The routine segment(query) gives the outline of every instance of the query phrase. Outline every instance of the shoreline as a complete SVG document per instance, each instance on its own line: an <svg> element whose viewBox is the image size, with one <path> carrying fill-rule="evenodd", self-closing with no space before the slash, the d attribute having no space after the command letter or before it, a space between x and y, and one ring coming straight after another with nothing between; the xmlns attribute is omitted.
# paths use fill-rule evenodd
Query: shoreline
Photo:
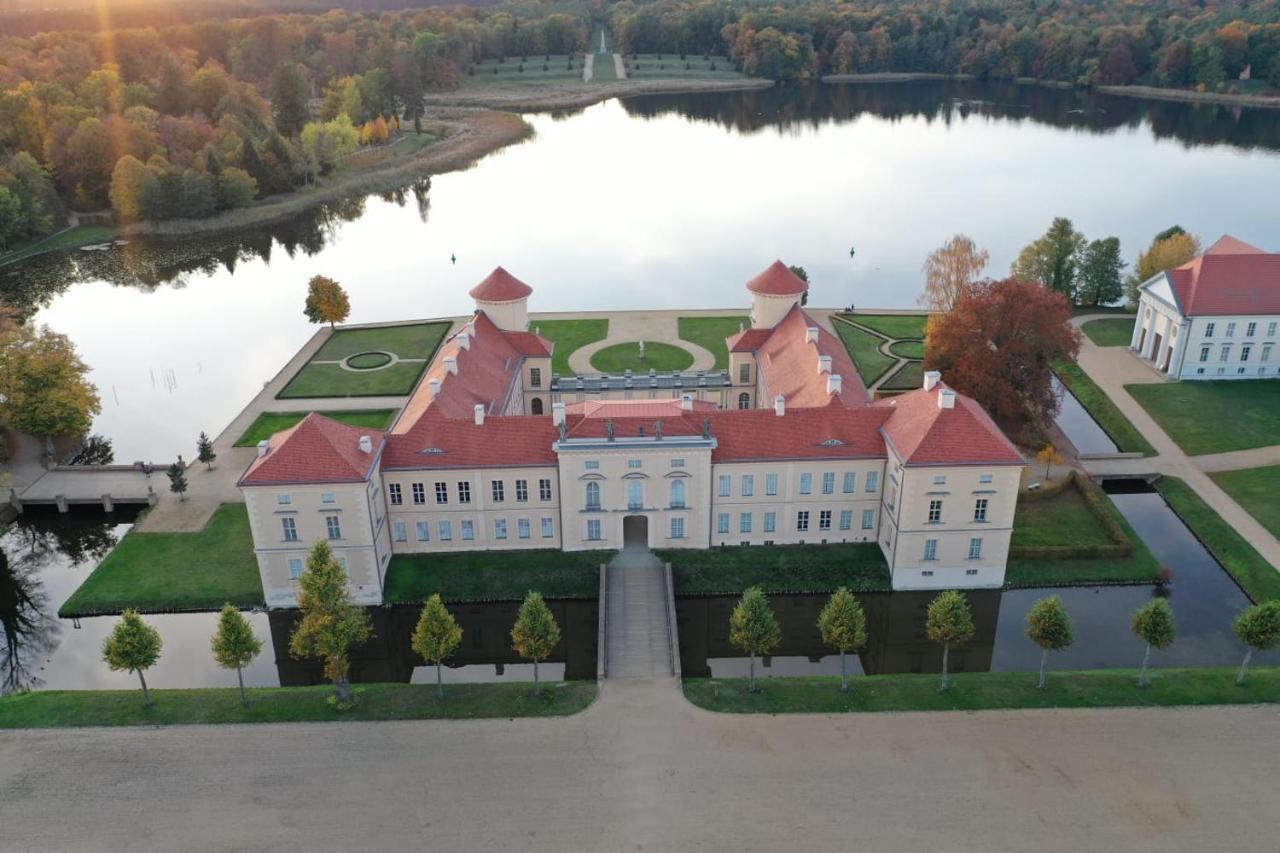
<svg viewBox="0 0 1280 853"><path fill-rule="evenodd" d="M427 106L484 108L526 112L587 107L608 99L641 95L710 93L757 90L771 88L776 82L766 78L745 78L738 79L716 79L622 80L602 83L580 84L538 84L523 86L466 86L454 92L427 95Z"/></svg>

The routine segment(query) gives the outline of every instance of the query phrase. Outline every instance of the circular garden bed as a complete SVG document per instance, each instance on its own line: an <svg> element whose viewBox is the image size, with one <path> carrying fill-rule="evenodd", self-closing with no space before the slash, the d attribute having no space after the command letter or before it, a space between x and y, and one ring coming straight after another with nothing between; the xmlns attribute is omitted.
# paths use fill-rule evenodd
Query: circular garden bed
<svg viewBox="0 0 1280 853"><path fill-rule="evenodd" d="M901 339L893 342L889 347L889 351L893 354L901 358L917 360L923 360L925 353L925 346L923 340L905 339Z"/></svg>
<svg viewBox="0 0 1280 853"><path fill-rule="evenodd" d="M345 363L347 367L357 370L371 370L383 367L391 363L394 358L389 353L374 351L354 354L346 359Z"/></svg>
<svg viewBox="0 0 1280 853"><path fill-rule="evenodd" d="M604 373L619 374L629 369L635 372L647 372L652 369L662 372L681 371L691 367L694 362L694 356L688 351L678 346L659 342L645 341L644 346L644 359L640 358L639 342L630 342L618 344L600 350L591 357L591 364L594 369Z"/></svg>

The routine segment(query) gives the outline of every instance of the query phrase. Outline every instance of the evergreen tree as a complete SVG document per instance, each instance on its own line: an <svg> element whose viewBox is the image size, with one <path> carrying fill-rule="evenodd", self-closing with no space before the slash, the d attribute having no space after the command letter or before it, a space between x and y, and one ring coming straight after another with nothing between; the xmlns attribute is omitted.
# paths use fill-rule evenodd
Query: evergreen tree
<svg viewBox="0 0 1280 853"><path fill-rule="evenodd" d="M1275 599L1253 606L1244 611L1234 622L1233 627L1238 637L1247 647L1246 653L1237 675L1237 684L1244 683L1249 664L1254 651L1266 651L1280 645L1280 599Z"/></svg>
<svg viewBox="0 0 1280 853"><path fill-rule="evenodd" d="M202 431L199 435L197 442L198 457L198 461L206 464L207 470L211 470L212 464L216 459L217 455L214 450L213 443L206 433Z"/></svg>
<svg viewBox="0 0 1280 853"><path fill-rule="evenodd" d="M1147 645L1145 651L1138 680L1138 687L1144 687L1149 684L1148 665L1152 647L1163 649L1169 646L1175 639L1176 631L1172 609L1166 598L1155 598L1134 613L1131 622L1132 631Z"/></svg>
<svg viewBox="0 0 1280 853"><path fill-rule="evenodd" d="M1026 635L1041 649L1042 654L1039 671L1038 688L1042 690L1045 686L1045 668L1048 652L1061 650L1070 646L1073 641L1072 629L1069 617L1059 597L1054 595L1042 598L1035 602L1027 615Z"/></svg>
<svg viewBox="0 0 1280 853"><path fill-rule="evenodd" d="M757 585L746 590L730 616L729 642L749 655L749 692L756 692L755 679L755 655L768 655L781 639L780 629L765 595Z"/></svg>
<svg viewBox="0 0 1280 853"><path fill-rule="evenodd" d="M299 607L302 616L290 639L290 653L297 658L319 658L323 661L325 676L333 682L338 707L348 707L353 699L349 686L350 651L355 646L367 640L371 633L369 617L365 610L351 603L347 573L323 539L315 543L306 560L306 567L300 579Z"/></svg>
<svg viewBox="0 0 1280 853"><path fill-rule="evenodd" d="M277 65L270 82L269 90L272 112L278 130L288 136L297 136L309 118L307 103L309 92L307 84L299 67L296 63L286 60Z"/></svg>
<svg viewBox="0 0 1280 853"><path fill-rule="evenodd" d="M522 657L533 660L534 666L534 696L540 695L539 671L539 662L550 654L560 640L561 634L555 619L540 593L531 591L526 596L519 610L511 635L514 650Z"/></svg>
<svg viewBox="0 0 1280 853"><path fill-rule="evenodd" d="M973 635L975 630L969 605L963 593L955 590L949 590L941 593L933 599L928 608L926 630L929 640L943 644L942 674L940 688L944 692L949 686L949 650L952 645L967 642Z"/></svg>
<svg viewBox="0 0 1280 853"><path fill-rule="evenodd" d="M428 662L435 665L437 676L437 699L443 699L442 672L442 662L452 654L461 642L463 631L443 602L439 594L435 592L426 603L412 636L412 648Z"/></svg>
<svg viewBox="0 0 1280 853"><path fill-rule="evenodd" d="M262 650L263 643L254 633L246 618L230 602L221 609L217 631L211 641L214 657L219 667L226 669L236 669L242 704L247 708L248 702L243 679L243 670Z"/></svg>
<svg viewBox="0 0 1280 853"><path fill-rule="evenodd" d="M846 652L857 652L867 644L866 617L857 599L847 587L840 587L830 598L819 615L818 625L824 644L838 651L840 655L841 673L841 691L848 691L846 663Z"/></svg>
<svg viewBox="0 0 1280 853"><path fill-rule="evenodd" d="M121 618L105 641L103 647L103 659L112 671L125 671L134 672L138 675L144 696L144 705L149 706L151 702L144 672L158 661L162 647L162 641L157 630L143 621L136 610L125 610Z"/></svg>
<svg viewBox="0 0 1280 853"><path fill-rule="evenodd" d="M170 483L170 491L179 495L180 501L185 501L185 493L188 487L188 482L185 473L185 467L176 462L170 465L166 472L168 478Z"/></svg>
<svg viewBox="0 0 1280 853"><path fill-rule="evenodd" d="M269 172L252 141L247 138L242 138L240 161L241 168L255 181L256 187L255 198L265 193L267 188L273 186L273 177Z"/></svg>

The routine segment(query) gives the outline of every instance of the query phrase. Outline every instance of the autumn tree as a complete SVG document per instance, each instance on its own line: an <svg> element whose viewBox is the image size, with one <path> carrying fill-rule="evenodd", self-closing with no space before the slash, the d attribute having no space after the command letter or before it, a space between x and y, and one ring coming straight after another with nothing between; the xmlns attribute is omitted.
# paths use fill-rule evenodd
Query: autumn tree
<svg viewBox="0 0 1280 853"><path fill-rule="evenodd" d="M144 672L158 661L162 647L162 640L157 630L143 621L136 610L125 610L120 621L115 626L103 644L103 659L112 671L127 671L137 673L144 696L144 705L150 706L151 702Z"/></svg>
<svg viewBox="0 0 1280 853"><path fill-rule="evenodd" d="M532 660L534 665L534 696L540 695L539 671L539 662L549 656L560 640L561 634L555 619L540 593L530 590L522 603L511 631L511 637L514 650L522 657Z"/></svg>
<svg viewBox="0 0 1280 853"><path fill-rule="evenodd" d="M1056 447L1051 443L1046 443L1036 454L1037 461L1045 463L1045 480L1049 479L1052 465L1059 465L1063 463L1063 457Z"/></svg>
<svg viewBox="0 0 1280 853"><path fill-rule="evenodd" d="M1160 273L1187 263L1201 253L1200 243L1196 237L1186 232L1180 226L1173 226L1155 237L1150 247L1139 255L1132 274L1125 282L1128 306L1132 309L1137 307L1139 297L1138 290L1139 286Z"/></svg>
<svg viewBox="0 0 1280 853"><path fill-rule="evenodd" d="M858 600L847 587L840 587L830 598L818 616L818 625L824 644L839 652L841 668L841 691L848 691L846 663L846 653L859 651L867 642L866 617Z"/></svg>
<svg viewBox="0 0 1280 853"><path fill-rule="evenodd" d="M299 580L300 591L298 599L301 618L291 635L289 648L292 655L299 658L320 658L324 665L324 674L334 685L338 707L348 707L353 699L349 686L350 651L355 646L367 640L372 631L368 613L351 602L346 569L338 561L326 541L318 540L307 556L304 572Z"/></svg>
<svg viewBox="0 0 1280 853"><path fill-rule="evenodd" d="M342 322L348 317L350 310L349 298L339 283L325 276L317 275L309 279L308 292L303 312L311 323L329 322L332 329L337 322Z"/></svg>
<svg viewBox="0 0 1280 853"><path fill-rule="evenodd" d="M1243 684L1254 651L1266 651L1280 645L1280 599L1275 599L1250 607L1238 616L1233 625L1236 635L1247 648L1244 658L1238 672L1236 683Z"/></svg>
<svg viewBox="0 0 1280 853"><path fill-rule="evenodd" d="M88 432L94 418L102 409L96 389L86 378L89 368L79 357L69 338L43 327L37 330L27 326L7 325L0 329L0 423L20 432L45 438L47 453L53 454L52 437L66 435L81 436Z"/></svg>
<svg viewBox="0 0 1280 853"><path fill-rule="evenodd" d="M207 469L211 470L212 464L218 456L214 450L212 440L202 430L197 440L197 460L207 465Z"/></svg>
<svg viewBox="0 0 1280 853"><path fill-rule="evenodd" d="M1069 647L1073 641L1073 635L1070 619L1060 599L1056 594L1039 599L1035 602L1026 617L1026 634L1042 651L1039 671L1038 688L1042 690L1045 686L1045 667L1049 651L1058 651Z"/></svg>
<svg viewBox="0 0 1280 853"><path fill-rule="evenodd" d="M756 585L745 591L730 616L729 642L749 655L749 675L748 692L756 692L755 677L755 655L769 655L781 638L780 628L763 591Z"/></svg>
<svg viewBox="0 0 1280 853"><path fill-rule="evenodd" d="M452 654L461 642L463 631L443 602L439 594L435 593L426 602L412 636L411 647L429 663L435 665L437 677L437 699L443 699L442 672L442 662Z"/></svg>
<svg viewBox="0 0 1280 853"><path fill-rule="evenodd" d="M979 279L989 260L988 250L978 248L972 239L965 235L958 234L931 253L924 264L925 289L918 299L919 304L927 307L931 312L944 313L952 310L960 296Z"/></svg>
<svg viewBox="0 0 1280 853"><path fill-rule="evenodd" d="M227 602L221 610L217 629L211 641L214 658L220 668L236 670L242 704L247 707L248 701L243 678L243 668L253 661L262 650L263 643L254 633L250 624L235 606Z"/></svg>
<svg viewBox="0 0 1280 853"><path fill-rule="evenodd" d="M924 369L941 371L944 380L956 390L977 400L1008 434L1024 441L1044 431L1055 415L1060 404L1051 381L1053 364L1074 359L1079 349L1080 332L1070 325L1071 307L1064 296L1032 282L1003 280L978 282L966 291L949 313L939 315L928 325Z"/></svg>
<svg viewBox="0 0 1280 853"><path fill-rule="evenodd" d="M956 590L948 590L941 593L932 600L927 611L926 632L929 640L943 645L942 672L939 690L944 691L949 688L949 652L952 645L965 643L973 636L975 629L969 605L964 594Z"/></svg>
<svg viewBox="0 0 1280 853"><path fill-rule="evenodd" d="M1115 303L1125 294L1122 275L1125 264L1121 258L1120 240L1114 236L1090 241L1081 254L1077 300L1078 304L1093 307Z"/></svg>
<svg viewBox="0 0 1280 853"><path fill-rule="evenodd" d="M1011 267L1011 276L1022 281L1039 283L1053 291L1064 295L1069 302L1076 302L1079 266L1086 243L1083 235L1075 230L1070 219L1058 217L1053 220L1046 233L1025 247Z"/></svg>
<svg viewBox="0 0 1280 853"><path fill-rule="evenodd" d="M1172 643L1177 635L1172 608L1166 598L1155 598L1134 613L1131 622L1132 631L1145 643L1145 651L1137 683L1139 687L1145 687L1149 684L1148 667L1150 655L1152 648L1164 649Z"/></svg>

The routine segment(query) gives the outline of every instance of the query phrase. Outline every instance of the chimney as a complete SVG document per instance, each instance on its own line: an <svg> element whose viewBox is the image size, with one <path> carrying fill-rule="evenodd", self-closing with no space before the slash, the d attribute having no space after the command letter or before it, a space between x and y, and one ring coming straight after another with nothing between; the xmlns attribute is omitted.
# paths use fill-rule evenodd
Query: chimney
<svg viewBox="0 0 1280 853"><path fill-rule="evenodd" d="M269 439L262 439L257 444L257 457L261 458L267 455L269 451Z"/></svg>
<svg viewBox="0 0 1280 853"><path fill-rule="evenodd" d="M827 394L840 394L842 389L842 375L832 373L827 375Z"/></svg>
<svg viewBox="0 0 1280 853"><path fill-rule="evenodd" d="M559 426L566 422L566 405L562 402L555 402L552 406L552 417L554 425Z"/></svg>
<svg viewBox="0 0 1280 853"><path fill-rule="evenodd" d="M361 452L367 454L371 454L373 447L371 437L368 435L361 435L358 441L358 445Z"/></svg>
<svg viewBox="0 0 1280 853"><path fill-rule="evenodd" d="M785 415L785 397L780 394L775 397L774 404L775 412L776 416L781 417Z"/></svg>
<svg viewBox="0 0 1280 853"><path fill-rule="evenodd" d="M938 384L941 378L941 375L939 371L928 371L924 373L923 390L930 391Z"/></svg>
<svg viewBox="0 0 1280 853"><path fill-rule="evenodd" d="M818 372L821 374L830 374L832 371L832 356L820 355L818 358Z"/></svg>
<svg viewBox="0 0 1280 853"><path fill-rule="evenodd" d="M456 356L445 356L443 360L444 366L447 374L458 374L458 364Z"/></svg>
<svg viewBox="0 0 1280 853"><path fill-rule="evenodd" d="M948 388L943 388L938 395L938 407L943 410L955 408L956 395L954 391Z"/></svg>
<svg viewBox="0 0 1280 853"><path fill-rule="evenodd" d="M466 331L457 335L457 341L461 349L465 350L469 350L470 342L470 336Z"/></svg>
<svg viewBox="0 0 1280 853"><path fill-rule="evenodd" d="M816 343L818 341L819 331L818 327L806 327L806 343Z"/></svg>
<svg viewBox="0 0 1280 853"><path fill-rule="evenodd" d="M693 396L690 394L683 394L681 397L681 409L684 411L692 411L694 407L693 404Z"/></svg>
<svg viewBox="0 0 1280 853"><path fill-rule="evenodd" d="M430 399L434 401L439 395L441 391L442 383L439 378L433 377L428 382L430 393Z"/></svg>
<svg viewBox="0 0 1280 853"><path fill-rule="evenodd" d="M485 415L485 408L483 404L476 404L474 407L474 421L475 425L480 426L484 425Z"/></svg>

